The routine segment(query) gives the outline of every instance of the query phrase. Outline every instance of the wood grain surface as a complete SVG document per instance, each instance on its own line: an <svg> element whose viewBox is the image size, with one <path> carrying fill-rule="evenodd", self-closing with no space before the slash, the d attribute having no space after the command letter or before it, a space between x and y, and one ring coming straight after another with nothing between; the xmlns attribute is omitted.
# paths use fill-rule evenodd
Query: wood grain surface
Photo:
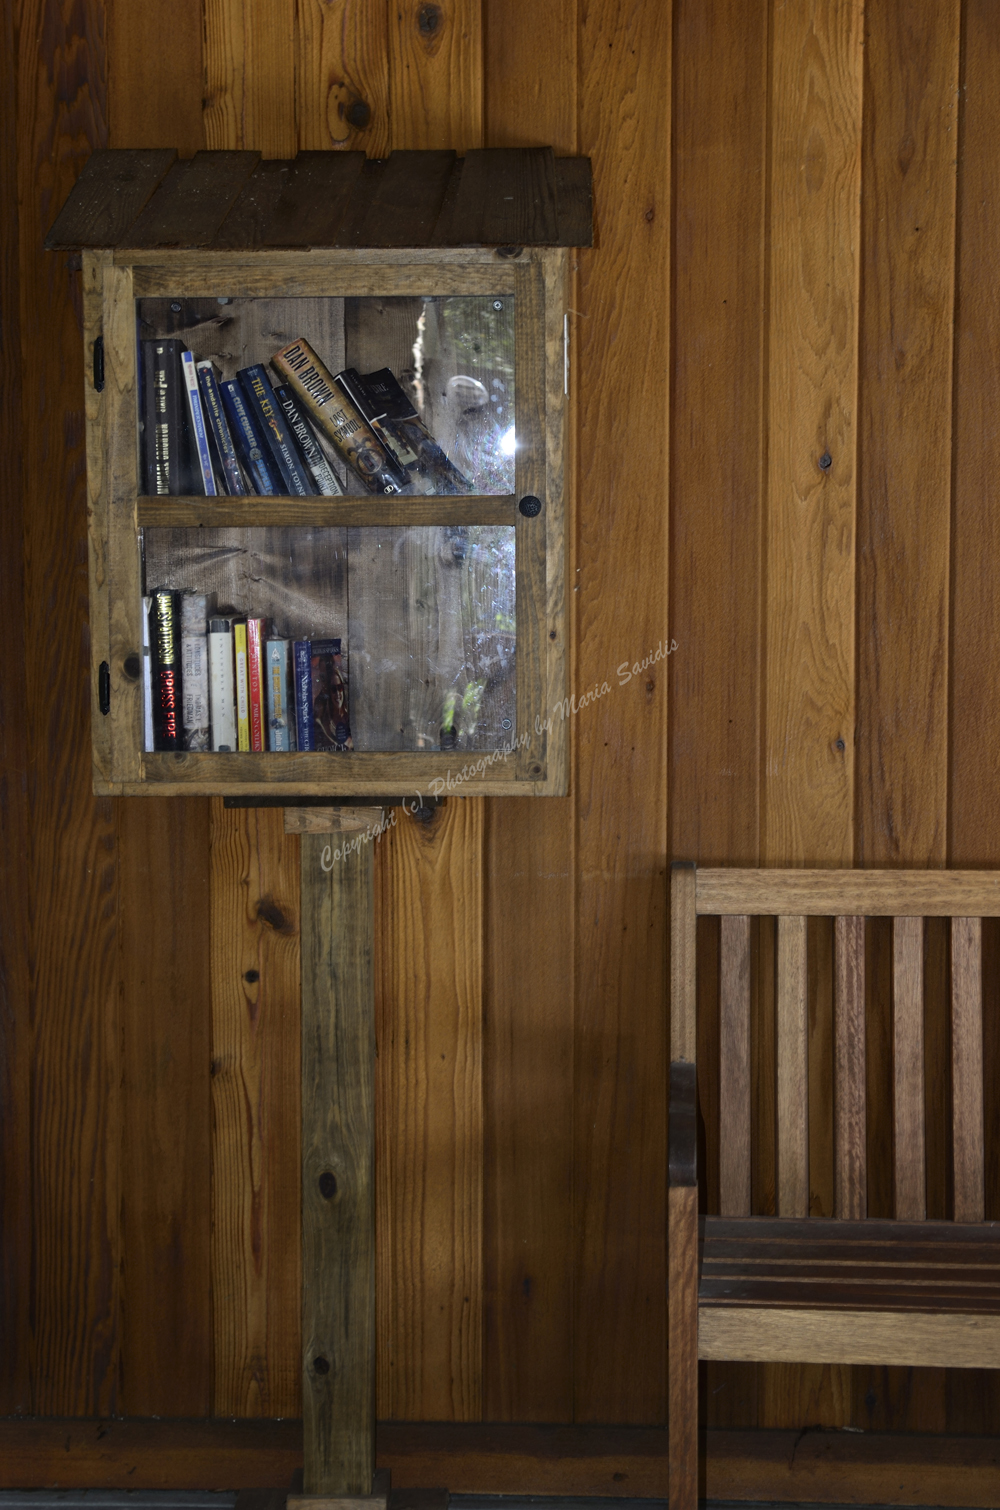
<svg viewBox="0 0 1000 1510"><path fill-rule="evenodd" d="M217 797L212 800L211 852L212 1144L212 1314L214 1334L213 1414L274 1416L297 1415L301 1411L299 1189L297 1172L300 1123L299 1005L299 837L285 834L280 809L226 810Z"/></svg>
<svg viewBox="0 0 1000 1510"><path fill-rule="evenodd" d="M849 1220L862 1220L867 1214L865 998L865 922L863 917L839 916L835 926L834 1066L835 1216Z"/></svg>
<svg viewBox="0 0 1000 1510"><path fill-rule="evenodd" d="M860 137L863 47L862 5L854 0L842 5L783 6L773 14L771 69L768 386L766 717L762 858L768 863L849 863L853 854L855 477L860 253Z"/></svg>
<svg viewBox="0 0 1000 1510"><path fill-rule="evenodd" d="M390 143L389 92L388 6L357 0L300 0L296 13L296 111L299 149L363 150L370 157L386 157Z"/></svg>
<svg viewBox="0 0 1000 1510"><path fill-rule="evenodd" d="M895 918L893 926L893 1130L895 1216L902 1220L920 1220L926 1215L925 1155L924 1032L924 924L919 918Z"/></svg>
<svg viewBox="0 0 1000 1510"><path fill-rule="evenodd" d="M451 148L460 153L482 145L483 113L482 32L483 0L440 0L428 6L421 0L402 0L389 7L389 112L393 148Z"/></svg>
<svg viewBox="0 0 1000 1510"><path fill-rule="evenodd" d="M301 839L302 1213L302 1378L304 1433L304 1495L324 1497L371 1495L375 1462L375 1058L376 1047L373 939L374 894L372 847L363 844L353 854L336 857L326 836L310 834Z"/></svg>
<svg viewBox="0 0 1000 1510"><path fill-rule="evenodd" d="M482 801L457 798L425 820L407 815L383 838L378 850L376 932L382 948L378 972L378 1074L380 1187L378 1197L379 1413L395 1419L471 1420L482 1412L483 1111L482 1106Z"/></svg>

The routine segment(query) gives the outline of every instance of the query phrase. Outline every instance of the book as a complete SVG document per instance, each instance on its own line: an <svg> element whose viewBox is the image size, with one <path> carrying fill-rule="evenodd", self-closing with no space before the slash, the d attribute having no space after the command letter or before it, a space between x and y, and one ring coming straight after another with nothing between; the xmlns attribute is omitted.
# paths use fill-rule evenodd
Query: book
<svg viewBox="0 0 1000 1510"><path fill-rule="evenodd" d="M322 496L336 496L343 493L343 489L332 467L326 457L306 417L302 414L290 389L284 386L277 386L273 391L285 416L286 422L298 445L299 450L308 468L317 493Z"/></svg>
<svg viewBox="0 0 1000 1510"><path fill-rule="evenodd" d="M244 619L234 620L233 627L236 702L237 747L239 751L248 751L250 747L249 691L247 640L247 625Z"/></svg>
<svg viewBox="0 0 1000 1510"><path fill-rule="evenodd" d="M217 490L209 448L208 435L201 400L194 355L189 350L183 350L180 357L187 402L194 463L193 473L196 486L193 490L208 496L217 496Z"/></svg>
<svg viewBox="0 0 1000 1510"><path fill-rule="evenodd" d="M142 600L142 652L144 735L143 748L146 753L155 750L153 720L153 705L150 639L150 614L152 603L151 597L145 595Z"/></svg>
<svg viewBox="0 0 1000 1510"><path fill-rule="evenodd" d="M208 646L210 689L211 743L212 751L228 752L236 750L238 741L235 706L234 658L233 643L233 620L226 616L216 616L209 620Z"/></svg>
<svg viewBox="0 0 1000 1510"><path fill-rule="evenodd" d="M257 364L240 370L237 375L243 386L249 408L254 411L274 462L291 496L313 496L314 490L308 470L298 453L296 443L291 437L284 415L275 397L263 365Z"/></svg>
<svg viewBox="0 0 1000 1510"><path fill-rule="evenodd" d="M350 367L337 374L334 380L402 468L423 491L438 495L473 494L475 487L454 465L431 434L388 367L363 376Z"/></svg>
<svg viewBox="0 0 1000 1510"><path fill-rule="evenodd" d="M208 751L210 747L210 708L207 627L209 599L205 594L183 593L180 605L182 683L183 693L182 712L183 746L187 751Z"/></svg>
<svg viewBox="0 0 1000 1510"><path fill-rule="evenodd" d="M332 442L339 453L370 492L388 495L399 494L408 484L409 476L388 453L371 429L336 386L333 377L307 342L300 337L272 356L271 363L286 385L292 389L310 418Z"/></svg>
<svg viewBox="0 0 1000 1510"><path fill-rule="evenodd" d="M168 589L162 589L151 594L150 619L151 670L154 746L156 750L176 751L182 747L182 688L179 593Z"/></svg>
<svg viewBox="0 0 1000 1510"><path fill-rule="evenodd" d="M311 663L311 641L294 641L293 650L294 700L297 750L310 751L314 749L313 734L312 684Z"/></svg>
<svg viewBox="0 0 1000 1510"><path fill-rule="evenodd" d="M265 659L267 694L268 745L272 751L289 751L295 747L295 723L291 679L292 659L289 653L289 641L282 639L273 639L266 642Z"/></svg>
<svg viewBox="0 0 1000 1510"><path fill-rule="evenodd" d="M199 385L201 390L203 408L219 468L219 476L226 493L231 496L246 496L247 487L222 405L218 376L213 363L209 360L201 360L196 365Z"/></svg>
<svg viewBox="0 0 1000 1510"><path fill-rule="evenodd" d="M266 620L261 618L248 618L246 626L247 644L249 720L250 726L250 749L255 752L262 752L267 749L266 736L266 691L264 680L263 648L266 635Z"/></svg>
<svg viewBox="0 0 1000 1510"><path fill-rule="evenodd" d="M270 452L255 416L248 406L242 385L235 380L226 380L219 384L219 391L237 454L258 494L262 496L279 496L285 491L270 456Z"/></svg>
<svg viewBox="0 0 1000 1510"><path fill-rule="evenodd" d="M346 671L343 665L341 638L311 640L310 662L313 747L318 750L343 751L353 749L349 718Z"/></svg>
<svg viewBox="0 0 1000 1510"><path fill-rule="evenodd" d="M143 469L147 493L151 495L178 495L190 491L189 428L181 367L182 342L175 338L151 338L142 340L143 402Z"/></svg>

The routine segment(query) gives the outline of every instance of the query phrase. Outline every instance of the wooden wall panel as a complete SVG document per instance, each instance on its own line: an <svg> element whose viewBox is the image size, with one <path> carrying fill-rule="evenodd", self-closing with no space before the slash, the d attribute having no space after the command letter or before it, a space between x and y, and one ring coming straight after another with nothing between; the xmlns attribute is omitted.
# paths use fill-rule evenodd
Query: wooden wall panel
<svg viewBox="0 0 1000 1510"><path fill-rule="evenodd" d="M669 357L671 7L638 1L597 0L588 6L579 44L580 151L593 159L600 248L579 255L579 476L587 482L576 535L576 688L608 690L573 721L573 783L577 808L575 929L576 985L574 1228L575 1232L575 1419L582 1421L658 1422L665 1418L665 1086L666 786L662 763L667 731L666 676L661 660L621 683L616 667L637 665L667 640L667 420ZM619 400L630 393L627 424Z"/></svg>
<svg viewBox="0 0 1000 1510"><path fill-rule="evenodd" d="M398 0L389 6L390 94L390 118L393 147L412 149L452 148L460 153L483 145L482 0Z"/></svg>
<svg viewBox="0 0 1000 1510"><path fill-rule="evenodd" d="M377 869L376 953L379 973L377 1099L380 1154L377 1237L380 1343L379 1416L392 1419L477 1420L482 1413L482 960L477 945L482 930L482 800L454 798L426 822L403 813L380 844Z"/></svg>
<svg viewBox="0 0 1000 1510"><path fill-rule="evenodd" d="M221 799L212 799L211 862L212 956L212 1306L214 1333L213 1414L285 1416L301 1414L300 1209L299 870L298 836L284 834L281 809L225 810Z"/></svg>
<svg viewBox="0 0 1000 1510"><path fill-rule="evenodd" d="M271 0L263 7L252 0L204 0L205 145L211 149L255 149L268 159L293 157L297 148L295 84L296 58L296 0Z"/></svg>
<svg viewBox="0 0 1000 1510"><path fill-rule="evenodd" d="M92 798L90 784L86 513L80 284L66 257L43 253L41 240L90 151L106 141L104 14L100 1L27 0L19 7L17 36L22 428L20 439L24 484L25 644L28 658L26 736L32 755L28 799L29 847L23 882L30 893L30 1000L18 1004L19 1018L32 1023L32 1276L30 1321L34 1351L32 1409L39 1414L112 1413L117 1401L118 1343L119 1202L116 816L112 802Z"/></svg>
<svg viewBox="0 0 1000 1510"><path fill-rule="evenodd" d="M131 0L106 0L107 19L109 146L174 147L183 158L205 148L203 48L203 15L200 0L165 6L144 4Z"/></svg>
<svg viewBox="0 0 1000 1510"><path fill-rule="evenodd" d="M3 505L0 509L0 559L4 564L4 588L0 596L0 635L7 651L0 662L0 855L22 859L0 865L0 1053L0 1311L0 1333L7 1341L0 1373L0 1415L31 1410L30 1336L25 1298L31 1285L31 1141L30 912L26 873L30 839L28 805L27 674L25 652L23 533L24 525L24 480L20 441L22 430L18 137L14 129L6 129L0 141L0 260L6 272L0 286L0 445L7 460ZM15 100L17 75L13 11L6 7L0 44L0 89L7 101Z"/></svg>
<svg viewBox="0 0 1000 1510"><path fill-rule="evenodd" d="M484 1016L485 1212L484 1417L488 1420L572 1421L573 1415L573 1206L574 875L575 803L569 797L541 802L522 800L488 803L485 829ZM494 1L485 10L485 145L553 145L558 153L575 153L577 137L576 0L538 6L531 0ZM570 387L575 392L580 370L574 361Z"/></svg>
<svg viewBox="0 0 1000 1510"><path fill-rule="evenodd" d="M390 138L389 87L388 5L367 0L298 0L295 36L296 58L296 103L298 146L300 150L340 149L365 151L370 158L388 155Z"/></svg>
<svg viewBox="0 0 1000 1510"><path fill-rule="evenodd" d="M128 1415L197 1417L211 1412L212 1336L210 1264L211 1202L211 1053L209 831L207 800L119 803L120 946L119 951L122 1070L121 1115L121 1412Z"/></svg>
<svg viewBox="0 0 1000 1510"><path fill-rule="evenodd" d="M855 491L860 247L860 146L863 38L860 0L812 0L775 9L772 20L768 376L767 406L768 448L766 535L766 687L764 804L761 859L764 864L851 864L853 849Z"/></svg>

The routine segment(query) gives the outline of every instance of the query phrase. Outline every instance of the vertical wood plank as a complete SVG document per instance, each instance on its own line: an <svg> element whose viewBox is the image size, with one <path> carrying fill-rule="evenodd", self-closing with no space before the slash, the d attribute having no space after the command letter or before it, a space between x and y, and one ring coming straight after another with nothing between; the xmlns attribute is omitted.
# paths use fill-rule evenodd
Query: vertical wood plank
<svg viewBox="0 0 1000 1510"><path fill-rule="evenodd" d="M853 853L855 476L860 222L860 151L863 39L862 4L807 3L775 6L772 18L768 398L766 714L763 852L766 863L849 864Z"/></svg>
<svg viewBox="0 0 1000 1510"><path fill-rule="evenodd" d="M438 0L430 5L421 0L400 0L390 7L390 118L392 147L414 149L451 148L460 154L483 145L482 0Z"/></svg>
<svg viewBox="0 0 1000 1510"><path fill-rule="evenodd" d="M7 129L0 140L0 257L6 272L0 286L0 443L9 462L7 495L0 513L0 558L4 563L4 591L0 595L0 632L8 649L0 665L0 846L5 857L21 856L21 864L7 863L0 870L0 914L5 919L0 935L0 1233L0 1334L7 1340L0 1363L0 1414L31 1413L30 1331L24 1298L31 1290L30 1084L31 1080L30 907L28 880L30 836L28 797L29 751L27 736L27 664L25 656L24 479L20 439L23 433L21 360L18 138L16 129ZM17 63L13 7L5 7L0 45L0 88L6 101L16 101Z"/></svg>
<svg viewBox="0 0 1000 1510"><path fill-rule="evenodd" d="M1000 744L1000 700L983 694L984 685L995 685L1000 672L1000 579L993 568L1000 551L1000 479L993 465L990 435L995 354L1000 340L1000 292L995 279L996 222L993 207L1000 189L1000 157L996 150L1000 121L1000 104L989 84L1000 64L1000 37L991 0L966 0L965 27L959 238L960 254L956 310L952 669L951 829L949 863L956 865L996 865L1000 860L1000 826L996 821L996 750Z"/></svg>
<svg viewBox="0 0 1000 1510"><path fill-rule="evenodd" d="M113 804L90 795L89 676L80 283L66 256L43 253L42 238L90 151L106 143L104 9L99 0L78 4L25 0L16 13L18 226L22 347L19 368L24 526L24 644L30 652L24 729L32 766L28 789L30 845L20 882L30 898L33 1051L31 1183L33 1264L29 1322L33 1329L34 1414L111 1414L117 1405L119 1326L119 1051L117 1013L117 838Z"/></svg>
<svg viewBox="0 0 1000 1510"><path fill-rule="evenodd" d="M573 1409L573 1292L566 1280L573 1262L573 1096L575 815L573 799L502 800L487 804L484 837L484 1194L484 1415L487 1420L571 1421ZM539 7L530 0L489 0L484 7L484 146L550 145L569 155L577 151L576 56L576 0ZM567 514L572 514L572 432L564 438ZM567 570L572 580L572 531L567 522ZM546 1138L537 1136L543 1118Z"/></svg>
<svg viewBox="0 0 1000 1510"><path fill-rule="evenodd" d="M671 936L670 1059L694 1062L696 1049L696 870L691 862L674 862L671 869Z"/></svg>
<svg viewBox="0 0 1000 1510"><path fill-rule="evenodd" d="M121 802L119 826L120 930L120 1005L122 1056L122 1270L121 1411L126 1415L195 1417L212 1413L211 1209L211 1060L209 806L205 799L152 799Z"/></svg>
<svg viewBox="0 0 1000 1510"><path fill-rule="evenodd" d="M808 1074L807 1051L808 1019L807 988L807 939L806 918L780 916L778 923L776 1050L777 1054L777 1215L803 1217L809 1214L808 1123Z"/></svg>
<svg viewBox="0 0 1000 1510"><path fill-rule="evenodd" d="M706 864L758 865L760 858L760 774L764 320L766 87L769 0L675 0L673 159L674 232L672 360L673 378L670 425L671 513L670 601L672 634L679 644L670 661L670 852Z"/></svg>
<svg viewBox="0 0 1000 1510"><path fill-rule="evenodd" d="M951 506L952 378L960 1L890 0L867 11L865 66L863 269L865 315L861 341L858 534L859 710L858 861L868 864L944 864L946 846L949 546ZM915 595L907 585L914 570L920 570L921 592Z"/></svg>
<svg viewBox="0 0 1000 1510"><path fill-rule="evenodd" d="M296 0L272 0L262 7L251 0L204 0L205 146L210 149L259 150L264 158L292 158L297 148L295 97L296 31Z"/></svg>
<svg viewBox="0 0 1000 1510"><path fill-rule="evenodd" d="M203 9L200 1L175 6L137 5L130 0L105 0L107 13L108 145L115 147L175 147L181 157L189 157L206 146L203 113L204 80L203 63Z"/></svg>
<svg viewBox="0 0 1000 1510"><path fill-rule="evenodd" d="M747 915L721 918L720 1053L720 1214L731 1216L749 1216L751 1208L751 1053L750 1030L751 998L750 920Z"/></svg>
<svg viewBox="0 0 1000 1510"><path fill-rule="evenodd" d="M378 1219L380 1346L380 1416L396 1419L476 1420L482 1410L482 955L482 800L453 799L426 822L402 815L380 844L378 914L382 953L378 971L380 1155L382 1169Z"/></svg>
<svg viewBox="0 0 1000 1510"><path fill-rule="evenodd" d="M808 1117L809 1215L831 1218L834 1208L834 974L834 922L830 917L814 917L807 920L808 1066Z"/></svg>
<svg viewBox="0 0 1000 1510"><path fill-rule="evenodd" d="M281 809L226 810L220 798L212 799L211 846L211 936L213 1157L212 1248L214 1350L213 1415L286 1417L300 1412L300 1278L298 1153L300 1130L299 997L300 993L298 836L284 834Z"/></svg>
<svg viewBox="0 0 1000 1510"><path fill-rule="evenodd" d="M574 720L574 785L577 807L575 1146L576 1316L575 1418L579 1421L664 1421L666 1414L666 1317L661 1263L666 1241L665 1112L666 1097L665 924L666 785L662 763L668 729L662 661L620 685L614 667L637 664L668 640L667 567L667 383L636 390L630 426L621 427L615 393L633 381L636 351L643 351L652 371L669 372L671 5L597 0L580 13L579 52L580 152L592 158L602 247L579 254L579 473L587 479L587 499L577 523L575 683L582 691L606 680L612 691Z"/></svg>
<svg viewBox="0 0 1000 1510"><path fill-rule="evenodd" d="M369 157L386 157L390 151L388 5L364 0L298 0L295 36L297 137L299 150L364 150Z"/></svg>
<svg viewBox="0 0 1000 1510"><path fill-rule="evenodd" d="M893 927L893 1112L895 1217L901 1220L923 1220L926 1212L925 1175L923 940L923 918L894 918Z"/></svg>
<svg viewBox="0 0 1000 1510"><path fill-rule="evenodd" d="M982 920L977 918L953 918L952 923L952 1085L954 1172L954 1216L958 1222L981 1222L984 1218L983 1071L982 928Z"/></svg>
<svg viewBox="0 0 1000 1510"><path fill-rule="evenodd" d="M669 1346L669 1510L696 1510L698 1501L698 1194L696 1186L672 1187L669 1192L668 1237Z"/></svg>
<svg viewBox="0 0 1000 1510"><path fill-rule="evenodd" d="M375 1457L375 1307L374 1072L373 859L370 844L337 859L334 835L310 834L301 836L302 968L302 1188L304 1493L316 1495L371 1494Z"/></svg>
<svg viewBox="0 0 1000 1510"><path fill-rule="evenodd" d="M835 1217L845 1220L863 1220L867 1213L865 999L865 917L841 917L835 920L835 1055L834 1078L835 1138Z"/></svg>

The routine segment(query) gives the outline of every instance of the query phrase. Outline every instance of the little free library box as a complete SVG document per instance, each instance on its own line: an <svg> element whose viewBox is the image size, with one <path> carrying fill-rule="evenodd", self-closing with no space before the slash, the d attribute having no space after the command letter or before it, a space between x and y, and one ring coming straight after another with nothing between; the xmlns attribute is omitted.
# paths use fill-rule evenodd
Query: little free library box
<svg viewBox="0 0 1000 1510"><path fill-rule="evenodd" d="M388 792L440 792L451 775L464 795L557 795L566 792L568 723L548 716L566 695L564 470L563 439L568 377L566 319L570 248L592 244L590 163L542 149L396 152L383 161L348 152L302 152L293 161L261 160L255 152L98 151L91 157L47 238L48 248L83 251L94 787L101 794L357 797Z"/></svg>

